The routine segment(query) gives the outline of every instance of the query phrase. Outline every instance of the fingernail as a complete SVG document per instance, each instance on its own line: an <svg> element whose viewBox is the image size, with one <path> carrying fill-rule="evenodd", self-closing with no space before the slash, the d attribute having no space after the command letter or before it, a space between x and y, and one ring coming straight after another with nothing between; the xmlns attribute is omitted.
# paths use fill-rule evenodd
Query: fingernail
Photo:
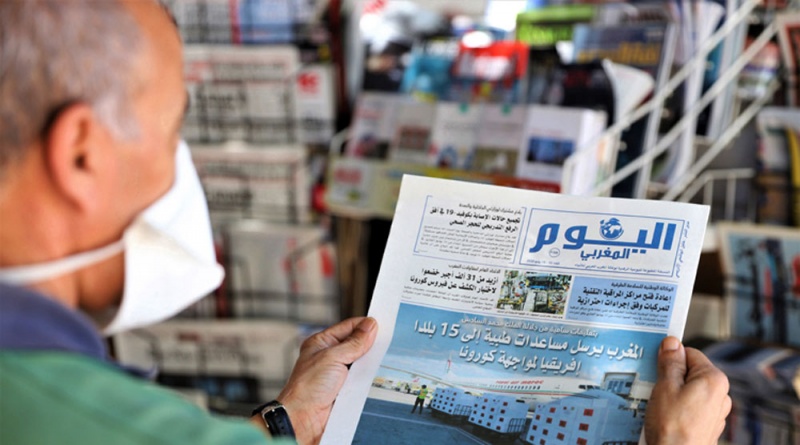
<svg viewBox="0 0 800 445"><path fill-rule="evenodd" d="M375 319L370 317L367 317L358 324L356 328L357 329L365 333L369 333L377 327L377 323Z"/></svg>
<svg viewBox="0 0 800 445"><path fill-rule="evenodd" d="M675 337L670 336L665 338L662 342L661 346L661 350L665 352L679 350L681 342Z"/></svg>

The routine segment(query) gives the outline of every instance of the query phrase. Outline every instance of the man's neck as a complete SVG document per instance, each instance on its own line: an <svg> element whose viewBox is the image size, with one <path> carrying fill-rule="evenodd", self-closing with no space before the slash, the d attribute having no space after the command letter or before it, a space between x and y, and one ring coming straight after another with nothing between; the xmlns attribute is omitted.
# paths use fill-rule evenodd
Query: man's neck
<svg viewBox="0 0 800 445"><path fill-rule="evenodd" d="M64 205L56 201L48 188L47 178L41 178L41 181L30 181L30 176L25 182L27 186L23 188L20 178L30 175L41 175L41 170L33 168L34 160L29 159L12 166L15 168L5 169L8 173L0 184L0 253L0 268L16 267L42 263L69 255L73 238L66 224L69 219L63 215ZM77 288L74 276L66 275L48 281L25 286L45 294L70 307L77 307Z"/></svg>

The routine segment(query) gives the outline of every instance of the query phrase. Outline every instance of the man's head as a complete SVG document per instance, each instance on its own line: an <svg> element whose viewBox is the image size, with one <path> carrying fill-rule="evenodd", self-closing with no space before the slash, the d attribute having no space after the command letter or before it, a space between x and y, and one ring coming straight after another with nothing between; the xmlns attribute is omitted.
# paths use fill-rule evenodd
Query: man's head
<svg viewBox="0 0 800 445"><path fill-rule="evenodd" d="M53 121L64 108L79 102L89 105L103 123L118 137L132 138L137 131L129 102L130 90L133 85L135 57L142 49L142 33L134 20L121 4L115 1L97 2L75 1L32 0L21 2L6 2L0 6L0 72L5 73L0 88L0 140L4 149L0 153L0 171L7 169L9 164L25 155L26 148L48 132Z"/></svg>
<svg viewBox="0 0 800 445"><path fill-rule="evenodd" d="M154 0L27 0L0 2L0 214L4 215L0 230L0 267L32 264L91 250L118 240L137 214L166 192L175 177L175 149L186 104L180 40L172 20ZM102 263L36 286L70 305L100 310L115 302L122 290L123 260L121 255Z"/></svg>

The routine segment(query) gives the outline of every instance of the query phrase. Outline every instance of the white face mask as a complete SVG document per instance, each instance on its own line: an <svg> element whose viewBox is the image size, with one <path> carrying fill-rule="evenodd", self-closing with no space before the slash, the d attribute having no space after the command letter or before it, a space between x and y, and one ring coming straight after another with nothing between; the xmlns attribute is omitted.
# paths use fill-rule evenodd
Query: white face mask
<svg viewBox="0 0 800 445"><path fill-rule="evenodd" d="M218 287L224 276L224 270L216 261L206 200L187 145L182 141L179 145L176 156L176 177L171 189L142 212L124 232L122 240L98 249L39 264L0 269L0 281L12 284L23 285L46 281L102 261L125 250L125 278L123 296L120 307L108 317L109 321L103 328L103 332L109 335L161 321L176 314Z"/></svg>

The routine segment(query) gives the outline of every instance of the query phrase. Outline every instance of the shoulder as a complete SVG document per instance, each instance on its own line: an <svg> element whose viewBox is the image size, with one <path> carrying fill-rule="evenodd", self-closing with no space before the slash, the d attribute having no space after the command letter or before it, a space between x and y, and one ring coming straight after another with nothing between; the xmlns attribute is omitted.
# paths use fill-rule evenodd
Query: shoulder
<svg viewBox="0 0 800 445"><path fill-rule="evenodd" d="M3 439L13 443L61 444L65 443L133 445L212 444L266 444L264 436L247 422L215 418L180 397L149 382L130 377L109 364L76 354L53 352L0 352L0 427Z"/></svg>

